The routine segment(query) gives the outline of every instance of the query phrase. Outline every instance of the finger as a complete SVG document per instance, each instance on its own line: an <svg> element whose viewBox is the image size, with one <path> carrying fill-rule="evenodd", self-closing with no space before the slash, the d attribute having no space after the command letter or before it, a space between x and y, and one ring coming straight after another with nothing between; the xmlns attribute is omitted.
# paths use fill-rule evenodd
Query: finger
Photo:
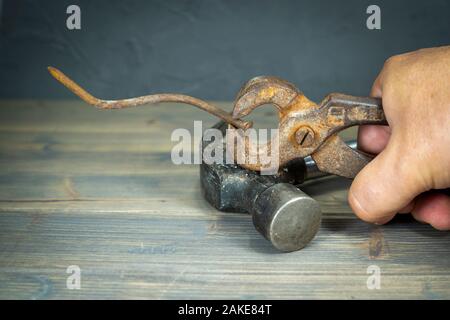
<svg viewBox="0 0 450 320"><path fill-rule="evenodd" d="M368 153L377 154L384 150L389 140L391 133L391 129L387 126L373 125L364 125L359 127L358 134L358 148Z"/></svg>
<svg viewBox="0 0 450 320"><path fill-rule="evenodd" d="M364 221L381 224L386 222L393 218L398 211L406 207L414 198L418 194L424 190L420 178L415 172L416 165L412 156L403 155L402 159L397 146L391 143L384 150L359 172L352 184L349 193L348 199L350 205L356 214Z"/></svg>
<svg viewBox="0 0 450 320"><path fill-rule="evenodd" d="M412 214L416 220L427 223L431 225L435 228L439 230L450 230L450 197L440 193L435 192L431 193L428 193L418 197L416 204L413 209Z"/></svg>

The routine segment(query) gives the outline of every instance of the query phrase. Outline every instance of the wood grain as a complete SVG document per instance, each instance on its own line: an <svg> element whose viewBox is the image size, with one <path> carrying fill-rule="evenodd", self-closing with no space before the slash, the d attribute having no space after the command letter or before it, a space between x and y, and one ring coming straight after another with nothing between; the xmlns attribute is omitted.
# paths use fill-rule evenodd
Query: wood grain
<svg viewBox="0 0 450 320"><path fill-rule="evenodd" d="M170 150L176 144L169 139L174 128L186 128L192 131L194 120L203 120L205 129L216 122L214 118L193 108L177 105L159 105L119 111L99 111L76 101L2 101L0 108L0 299L171 299L210 298L289 299L317 298L370 299L393 298L450 299L450 235L415 222L405 214L384 227L373 226L356 219L345 201L350 181L337 178L327 178L305 184L303 190L320 201L324 214L322 226L315 240L302 251L281 255L254 230L250 216L243 214L218 212L201 197L197 165L173 165L170 160ZM81 267L81 290L66 289L67 268L70 264ZM381 290L367 289L367 267L375 264L381 268ZM261 127L273 125L274 111L267 109L255 117ZM345 133L347 137L354 135L354 129ZM229 109L231 104L219 104Z"/></svg>

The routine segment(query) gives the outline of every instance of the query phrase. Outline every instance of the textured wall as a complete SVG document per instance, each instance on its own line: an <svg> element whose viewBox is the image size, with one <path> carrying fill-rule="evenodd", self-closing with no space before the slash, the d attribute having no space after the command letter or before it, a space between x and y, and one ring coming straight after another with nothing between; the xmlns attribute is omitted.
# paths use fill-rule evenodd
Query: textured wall
<svg viewBox="0 0 450 320"><path fill-rule="evenodd" d="M316 100L331 91L340 91L352 94L366 95L375 76L386 58L391 55L423 47L450 44L450 0L412 1L367 1L363 0L335 1L314 0L310 1L264 0L257 1L211 0L172 1L104 0L87 1L65 0L3 0L1 12L0 59L0 98L59 98L72 96L50 78L46 71L47 64L57 66L88 88L96 95L107 98L119 98L164 91L175 91L215 100L231 100L243 82L256 75L267 74L280 76L296 84L310 97ZM68 31L65 25L66 7L70 4L78 4L82 11L82 31ZM365 27L366 9L369 4L378 4L382 10L382 30L370 31Z"/></svg>

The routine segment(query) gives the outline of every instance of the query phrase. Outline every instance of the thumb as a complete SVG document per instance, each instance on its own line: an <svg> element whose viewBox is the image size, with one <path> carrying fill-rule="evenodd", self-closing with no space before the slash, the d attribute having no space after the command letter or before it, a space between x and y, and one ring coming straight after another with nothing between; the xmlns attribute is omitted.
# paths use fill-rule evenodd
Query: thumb
<svg viewBox="0 0 450 320"><path fill-rule="evenodd" d="M392 219L397 212L408 205L422 190L422 185L414 159L401 151L395 142L394 137L391 138L388 145L382 152L360 171L354 180L349 191L348 200L351 207L358 217L365 221L380 224L385 223Z"/></svg>

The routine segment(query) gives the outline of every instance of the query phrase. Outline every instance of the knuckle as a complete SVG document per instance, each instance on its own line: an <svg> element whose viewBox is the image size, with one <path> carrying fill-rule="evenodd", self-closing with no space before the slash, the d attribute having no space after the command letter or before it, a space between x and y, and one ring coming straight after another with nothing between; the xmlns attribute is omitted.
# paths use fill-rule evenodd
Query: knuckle
<svg viewBox="0 0 450 320"><path fill-rule="evenodd" d="M401 59L400 55L396 55L392 56L385 60L384 67L384 68L388 68L393 66L395 64Z"/></svg>

